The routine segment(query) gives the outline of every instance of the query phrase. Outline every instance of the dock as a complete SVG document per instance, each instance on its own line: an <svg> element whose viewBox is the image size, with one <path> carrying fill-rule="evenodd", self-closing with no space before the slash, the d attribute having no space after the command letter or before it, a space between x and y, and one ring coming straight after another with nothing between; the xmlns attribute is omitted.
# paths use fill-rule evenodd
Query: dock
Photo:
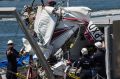
<svg viewBox="0 0 120 79"><path fill-rule="evenodd" d="M113 24L113 21L118 20L120 20L120 13L119 15L115 15L107 16L102 16L91 18L91 19L95 24L100 25L106 25Z"/></svg>

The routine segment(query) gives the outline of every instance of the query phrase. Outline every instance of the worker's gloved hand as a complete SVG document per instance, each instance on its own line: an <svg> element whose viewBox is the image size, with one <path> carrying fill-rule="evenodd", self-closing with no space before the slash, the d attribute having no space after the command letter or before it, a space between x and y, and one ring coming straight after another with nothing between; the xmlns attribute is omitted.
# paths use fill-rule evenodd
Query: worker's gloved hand
<svg viewBox="0 0 120 79"><path fill-rule="evenodd" d="M10 50L8 50L7 53L7 55L12 54L14 53Z"/></svg>
<svg viewBox="0 0 120 79"><path fill-rule="evenodd" d="M70 60L66 60L67 65L71 65L71 61Z"/></svg>

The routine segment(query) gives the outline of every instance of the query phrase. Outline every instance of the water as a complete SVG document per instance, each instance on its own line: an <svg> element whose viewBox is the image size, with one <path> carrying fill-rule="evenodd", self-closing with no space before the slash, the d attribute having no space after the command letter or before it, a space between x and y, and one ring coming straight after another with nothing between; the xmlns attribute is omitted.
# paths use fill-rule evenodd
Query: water
<svg viewBox="0 0 120 79"><path fill-rule="evenodd" d="M114 9L113 8L115 9L120 7L120 3L119 5L120 1L120 0L69 0L70 2L70 6L80 6L78 5L82 6L86 6L89 7L93 10L110 9ZM31 4L33 0L11 0L13 1L9 0L10 1L4 0L0 0L0 7L8 6L9 7L13 6L17 7L18 10L21 10L25 4ZM35 0L35 4L40 4L40 1L42 0ZM60 1L62 0L58 0L56 1ZM64 0L62 1L66 1L68 0ZM46 2L46 0L43 1Z"/></svg>
<svg viewBox="0 0 120 79"><path fill-rule="evenodd" d="M21 38L25 36L24 35L21 30L18 26L18 23L15 21L3 21L5 22L1 21L0 22L0 61L4 59L6 59L5 52L7 48L7 41L10 39L14 41L15 43L15 47L17 50L21 50L20 49L22 46L22 42Z"/></svg>
<svg viewBox="0 0 120 79"><path fill-rule="evenodd" d="M3 23L3 21L0 21L0 61L3 61L1 60L6 59L5 52L5 51L7 47L7 45L6 44L9 39L12 39L15 43L15 47L17 50L21 50L20 49L22 46L22 42L21 38L25 36L24 35L18 26L18 24L14 21L5 21L5 19ZM120 0L70 0L70 6L76 6L80 5L83 6L87 6L91 8L93 10L99 10L114 9L118 9L120 6ZM0 7L17 7L17 10L20 11L26 3L27 4L31 4L32 0L11 0L13 1L9 0L11 1L4 0L0 0ZM40 0L36 0L35 4L39 5L40 4Z"/></svg>
<svg viewBox="0 0 120 79"><path fill-rule="evenodd" d="M78 5L90 7L92 10L100 10L103 9L101 10L111 9L115 9L120 8L120 3L119 5L120 1L120 0L70 0L70 4L73 5L78 6ZM76 1L77 1L77 2L76 3Z"/></svg>

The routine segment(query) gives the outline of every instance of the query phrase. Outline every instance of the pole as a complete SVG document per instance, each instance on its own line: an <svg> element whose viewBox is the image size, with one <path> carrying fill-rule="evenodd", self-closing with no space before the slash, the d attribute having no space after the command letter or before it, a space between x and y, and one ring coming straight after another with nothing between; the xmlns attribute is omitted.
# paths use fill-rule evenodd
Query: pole
<svg viewBox="0 0 120 79"><path fill-rule="evenodd" d="M41 50L39 46L35 40L34 42L34 40L30 34L25 26L25 25L21 18L15 9L15 14L16 18L19 23L21 28L29 42L33 49L40 61L43 68L45 69L48 79L55 79L53 73L50 68Z"/></svg>
<svg viewBox="0 0 120 79"><path fill-rule="evenodd" d="M69 1L71 0L67 0L67 7L69 7Z"/></svg>
<svg viewBox="0 0 120 79"><path fill-rule="evenodd" d="M112 47L111 43L112 44L110 41L110 26L107 26L107 28L106 26L104 30L105 34L105 39L106 53L106 57L105 55L106 61L106 71L107 79L111 79L110 70L111 70L110 65L110 52L111 50L109 49L112 49L111 45Z"/></svg>
<svg viewBox="0 0 120 79"><path fill-rule="evenodd" d="M112 48L111 59L111 75L112 79L120 79L120 20L114 20L111 28L112 28L111 31L112 29L113 37L112 42L113 42L112 46L113 50Z"/></svg>
<svg viewBox="0 0 120 79"><path fill-rule="evenodd" d="M33 5L35 1L36 0L33 0L31 4L31 7L33 7Z"/></svg>

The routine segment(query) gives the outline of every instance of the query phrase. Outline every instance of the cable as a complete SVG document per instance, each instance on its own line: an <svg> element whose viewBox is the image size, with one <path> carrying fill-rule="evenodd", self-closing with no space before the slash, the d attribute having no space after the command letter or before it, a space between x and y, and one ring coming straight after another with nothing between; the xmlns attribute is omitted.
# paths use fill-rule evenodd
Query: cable
<svg viewBox="0 0 120 79"><path fill-rule="evenodd" d="M11 71L4 68L0 68L0 69L5 70L5 71L15 75L21 79L26 79L26 76L19 73L16 73Z"/></svg>
<svg viewBox="0 0 120 79"><path fill-rule="evenodd" d="M44 4L44 2L45 1L41 0L42 6L46 6Z"/></svg>
<svg viewBox="0 0 120 79"><path fill-rule="evenodd" d="M33 0L31 4L31 7L33 7L33 5L35 1L36 0Z"/></svg>

